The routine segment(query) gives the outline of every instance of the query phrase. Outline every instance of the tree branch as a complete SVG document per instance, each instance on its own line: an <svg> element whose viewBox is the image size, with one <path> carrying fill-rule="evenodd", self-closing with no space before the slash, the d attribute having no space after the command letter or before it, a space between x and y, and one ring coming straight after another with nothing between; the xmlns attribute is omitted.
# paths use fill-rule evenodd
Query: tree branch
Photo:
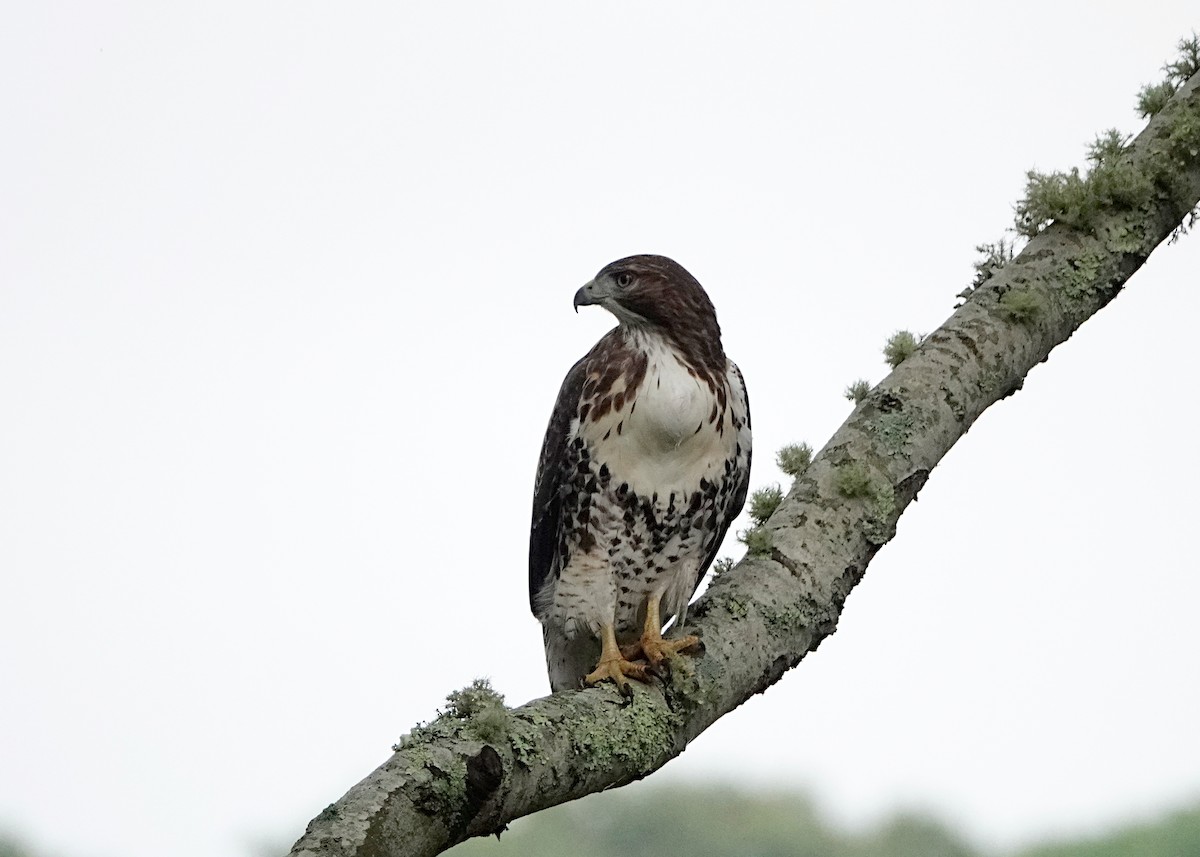
<svg viewBox="0 0 1200 857"><path fill-rule="evenodd" d="M407 737L391 758L313 820L291 853L302 857L433 855L471 836L501 831L507 822L541 809L641 778L662 766L718 718L771 685L834 631L845 599L938 462L987 407L1019 389L1026 374L1112 298L1200 200L1200 75L1193 75L1112 165L1143 191L1107 196L1085 223L1055 222L1034 236L1022 252L974 291L960 308L864 399L802 474L766 525L766 552L746 557L734 570L718 577L692 610L691 628L705 643L702 655L681 660L665 687L638 687L628 702L610 686L560 693L508 710L481 691Z"/></svg>

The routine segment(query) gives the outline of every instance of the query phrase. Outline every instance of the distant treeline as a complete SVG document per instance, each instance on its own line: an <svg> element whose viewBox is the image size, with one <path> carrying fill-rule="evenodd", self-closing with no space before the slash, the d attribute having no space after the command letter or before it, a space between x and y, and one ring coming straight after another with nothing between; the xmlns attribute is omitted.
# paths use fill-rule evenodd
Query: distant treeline
<svg viewBox="0 0 1200 857"><path fill-rule="evenodd" d="M728 857L1200 857L1200 804L1151 822L1121 828L1101 836L1034 847L1012 854L981 851L945 824L927 816L901 814L865 831L844 831L821 816L811 799L801 793L748 791L734 787L672 785L644 783L590 797L519 820L500 838L474 839L447 852L454 857ZM44 857L36 852L0 835L0 857ZM263 849L256 857L285 854L290 844L281 843L277 849Z"/></svg>
<svg viewBox="0 0 1200 857"><path fill-rule="evenodd" d="M447 852L454 857L717 857L752 855L756 857L1200 857L1200 804L1149 823L1123 828L1096 838L1038 846L1007 855L981 851L948 826L927 816L900 814L866 831L844 831L821 816L810 798L797 793L755 792L712 786L700 788L654 784L638 785L560 806L519 821L499 839L474 839Z"/></svg>

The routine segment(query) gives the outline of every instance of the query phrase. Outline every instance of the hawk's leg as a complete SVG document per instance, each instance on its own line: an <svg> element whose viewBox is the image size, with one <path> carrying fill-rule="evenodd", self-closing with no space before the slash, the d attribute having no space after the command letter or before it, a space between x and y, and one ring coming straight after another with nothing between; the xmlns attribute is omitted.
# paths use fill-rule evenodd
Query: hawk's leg
<svg viewBox="0 0 1200 857"><path fill-rule="evenodd" d="M599 662L595 670L583 678L584 684L590 686L609 678L615 683L622 693L627 695L631 693L628 682L627 676L643 681L648 681L651 675L644 664L634 663L624 657L618 646L613 625L605 624L601 628L602 650Z"/></svg>
<svg viewBox="0 0 1200 857"><path fill-rule="evenodd" d="M644 657L652 668L662 664L670 655L695 647L699 644L699 638L694 635L689 635L673 640L666 640L661 633L662 624L660 610L661 592L651 592L647 599L646 619L641 639L628 646L621 648L620 653L628 659Z"/></svg>

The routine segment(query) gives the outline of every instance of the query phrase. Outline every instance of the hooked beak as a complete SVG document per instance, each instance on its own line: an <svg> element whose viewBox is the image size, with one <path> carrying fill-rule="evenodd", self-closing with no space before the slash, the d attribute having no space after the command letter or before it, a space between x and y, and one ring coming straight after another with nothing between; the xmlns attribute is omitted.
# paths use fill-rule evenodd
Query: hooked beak
<svg viewBox="0 0 1200 857"><path fill-rule="evenodd" d="M573 307L578 314L578 308L582 305L593 305L595 301L592 296L594 290L595 284L594 280L589 282L575 292L573 303Z"/></svg>
<svg viewBox="0 0 1200 857"><path fill-rule="evenodd" d="M580 306L596 305L603 303L604 299L611 297L611 291L605 287L606 283L599 283L594 279L588 282L575 293L573 303L576 313Z"/></svg>

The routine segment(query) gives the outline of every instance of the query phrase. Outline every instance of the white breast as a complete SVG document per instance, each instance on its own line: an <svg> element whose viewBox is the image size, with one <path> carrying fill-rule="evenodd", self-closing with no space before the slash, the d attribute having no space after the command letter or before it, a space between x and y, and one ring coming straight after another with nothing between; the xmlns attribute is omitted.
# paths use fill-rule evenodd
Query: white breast
<svg viewBox="0 0 1200 857"><path fill-rule="evenodd" d="M617 482L627 482L633 491L648 496L656 491L662 497L672 491L694 491L701 478L715 479L736 444L736 434L728 424L721 433L721 422L729 423L729 413L720 414L717 422L710 421L717 399L707 383L696 378L665 343L656 339L646 343L648 358L647 371L641 385L623 408L582 427L597 460L607 464Z"/></svg>
<svg viewBox="0 0 1200 857"><path fill-rule="evenodd" d="M636 406L631 427L635 427L643 442L661 452L667 452L680 446L697 432L711 415L713 396L709 386L698 379L666 349L651 352L646 379L636 396Z"/></svg>

